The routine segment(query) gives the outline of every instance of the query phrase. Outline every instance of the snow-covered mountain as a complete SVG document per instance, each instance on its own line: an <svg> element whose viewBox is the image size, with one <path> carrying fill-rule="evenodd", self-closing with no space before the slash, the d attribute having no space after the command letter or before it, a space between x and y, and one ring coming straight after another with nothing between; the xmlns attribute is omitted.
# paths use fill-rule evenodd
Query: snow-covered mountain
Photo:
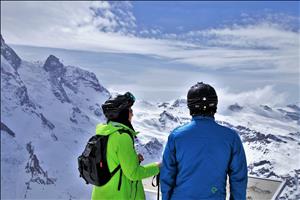
<svg viewBox="0 0 300 200"><path fill-rule="evenodd" d="M1 35L1 175L1 199L90 199L91 185L86 185L83 180L78 177L77 158L82 151L88 139L94 132L96 124L105 121L100 105L110 96L110 92L101 85L94 73L72 66L65 66L55 55L49 55L45 61L29 62L21 59L5 42ZM300 134L299 130L300 120L300 109L298 104L292 104L281 107L266 105L243 105L233 102L226 111L216 115L216 119L219 123L234 129L239 133L243 141L247 156L250 175L287 180L287 185L281 197L283 199L295 199L300 198L300 191L295 188L299 184L300 168ZM141 132L136 143L137 150L144 155L145 159L144 163L160 160L165 143L169 134L173 129L190 121L185 99L178 99L170 102L153 103L140 100L134 106L134 120L133 124L136 130Z"/></svg>
<svg viewBox="0 0 300 200"><path fill-rule="evenodd" d="M45 198L50 199L83 198L90 194L90 187L84 187L82 180L78 179L77 157L82 151L87 140L94 132L96 124L104 121L104 119L100 105L111 95L99 82L93 73L71 66L64 66L55 56L50 55L45 62L30 63L23 60L7 45L1 35L1 167L1 199Z"/></svg>

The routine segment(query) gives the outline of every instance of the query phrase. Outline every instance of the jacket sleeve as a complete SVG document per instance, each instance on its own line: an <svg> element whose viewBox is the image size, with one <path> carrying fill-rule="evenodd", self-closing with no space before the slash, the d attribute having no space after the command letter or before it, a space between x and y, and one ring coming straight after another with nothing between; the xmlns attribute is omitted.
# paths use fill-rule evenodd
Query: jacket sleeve
<svg viewBox="0 0 300 200"><path fill-rule="evenodd" d="M248 177L247 176L247 165L246 158L243 146L241 141L240 138L236 132L233 144L232 154L228 173L229 177L230 189L230 200L245 200L246 198L247 182Z"/></svg>
<svg viewBox="0 0 300 200"><path fill-rule="evenodd" d="M121 134L118 138L118 148L117 153L121 168L125 176L129 179L133 181L139 180L156 175L159 173L159 167L157 163L151 163L147 165L141 166L139 163L138 157L134 148L133 143L131 137L127 134Z"/></svg>
<svg viewBox="0 0 300 200"><path fill-rule="evenodd" d="M162 198L163 200L167 200L170 199L176 182L177 167L176 162L176 155L174 139L174 135L170 133L163 155L163 160L160 175L161 184Z"/></svg>

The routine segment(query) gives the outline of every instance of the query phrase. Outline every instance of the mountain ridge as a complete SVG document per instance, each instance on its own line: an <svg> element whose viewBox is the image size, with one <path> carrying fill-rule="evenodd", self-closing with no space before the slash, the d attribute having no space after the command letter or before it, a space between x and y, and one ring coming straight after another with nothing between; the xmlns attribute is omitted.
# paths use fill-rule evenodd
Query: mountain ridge
<svg viewBox="0 0 300 200"><path fill-rule="evenodd" d="M49 55L44 63L33 63L24 61L7 45L1 35L1 150L1 160L2 166L1 173L5 175L0 178L2 187L1 198L40 198L44 196L43 191L47 191L48 198L68 198L71 194L79 197L83 194L88 195L87 188L81 186L81 181L78 177L77 158L72 158L79 155L85 142L93 131L97 123L104 122L104 117L99 104L105 101L110 95L109 91L100 84L94 73L72 66L66 66L53 55ZM30 154L28 160L24 159L22 155ZM65 184L70 181L78 184ZM74 191L79 191L75 195Z"/></svg>

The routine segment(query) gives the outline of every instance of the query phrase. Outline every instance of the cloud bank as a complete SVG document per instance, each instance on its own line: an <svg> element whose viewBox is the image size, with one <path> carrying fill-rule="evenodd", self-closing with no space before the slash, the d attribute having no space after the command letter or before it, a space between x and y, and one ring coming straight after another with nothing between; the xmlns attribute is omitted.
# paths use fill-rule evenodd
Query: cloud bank
<svg viewBox="0 0 300 200"><path fill-rule="evenodd" d="M166 34L158 30L154 33L144 37L136 32L136 19L132 11L132 6L130 2L99 2L94 1L90 2L1 2L1 32L8 43L82 50L105 52L130 53L151 56L186 65L192 65L203 70L220 70L246 72L299 74L299 30L290 29L285 25L271 21L274 19L265 19L247 24L238 25L202 30L196 30L181 34ZM153 29L143 30L152 33ZM282 18L290 18L283 14Z"/></svg>

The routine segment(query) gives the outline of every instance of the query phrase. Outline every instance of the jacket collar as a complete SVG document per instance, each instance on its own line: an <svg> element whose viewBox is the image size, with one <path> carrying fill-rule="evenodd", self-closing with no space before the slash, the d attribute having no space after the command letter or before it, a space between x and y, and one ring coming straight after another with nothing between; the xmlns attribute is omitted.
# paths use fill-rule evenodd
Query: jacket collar
<svg viewBox="0 0 300 200"><path fill-rule="evenodd" d="M111 121L107 124L109 124L117 128L122 129L123 128L130 131L133 136L135 136L140 133L135 131L134 131L130 128L123 124L118 122Z"/></svg>
<svg viewBox="0 0 300 200"><path fill-rule="evenodd" d="M134 131L130 128L120 123L116 122L114 122L110 121L109 123L105 124L98 124L96 128L96 134L99 135L104 135L106 136L111 134L121 129L125 129L129 131L132 135L133 136L135 137L139 132Z"/></svg>
<svg viewBox="0 0 300 200"><path fill-rule="evenodd" d="M215 119L213 116L209 117L211 116L206 116L196 115L198 116L194 116L193 115L192 120L209 120L214 121Z"/></svg>

